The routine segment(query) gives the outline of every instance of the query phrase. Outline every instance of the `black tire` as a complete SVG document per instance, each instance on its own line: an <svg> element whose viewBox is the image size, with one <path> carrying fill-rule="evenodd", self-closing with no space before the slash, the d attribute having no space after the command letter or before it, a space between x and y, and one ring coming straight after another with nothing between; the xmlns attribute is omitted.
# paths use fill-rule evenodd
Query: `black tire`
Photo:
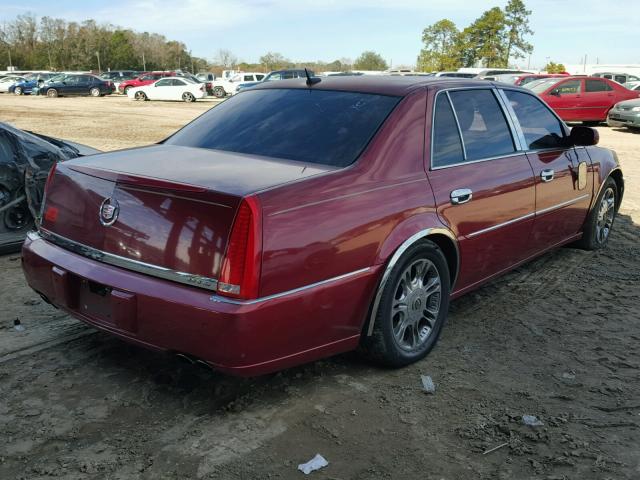
<svg viewBox="0 0 640 480"><path fill-rule="evenodd" d="M410 246L393 268L384 287L374 323L373 331L371 336L367 336L367 332L363 332L363 338L361 348L366 357L380 364L395 368L405 366L420 360L426 356L436 344L448 314L450 287L450 274L445 256L437 245L427 239ZM405 272L417 262L425 259L436 269L439 276L440 286L439 294L435 293L423 300L425 305L418 304L418 295L412 302L411 297L406 296L408 311L412 309L415 315L422 306L424 311L421 315L425 314L427 305L433 306L439 303L439 308L432 321L432 326L424 339L413 349L407 349L406 345L403 347L398 339L398 333L394 333L394 328L399 332L398 324L403 322L397 320L398 313L392 315L392 308L395 302L401 302L398 298L404 295L402 284ZM419 323L415 327L416 335L419 328ZM410 328L405 326L404 333ZM434 300L435 294L439 297Z"/></svg>
<svg viewBox="0 0 640 480"><path fill-rule="evenodd" d="M147 98L146 94L142 91L139 91L134 94L134 98L137 100L142 101L146 101L147 99Z"/></svg>
<svg viewBox="0 0 640 480"><path fill-rule="evenodd" d="M588 216L583 229L583 237L575 245L586 250L597 250L605 247L609 238L617 212L619 201L619 196L617 185L613 178L608 177L602 186L601 191ZM611 217L609 222L602 215L603 213L604 203L609 204L611 197L611 191L613 195L612 199L613 203L610 211ZM606 232L603 237L603 226L606 227Z"/></svg>
<svg viewBox="0 0 640 480"><path fill-rule="evenodd" d="M226 93L223 87L219 86L216 86L213 90L213 95L217 98L222 98L226 97Z"/></svg>
<svg viewBox="0 0 640 480"><path fill-rule="evenodd" d="M58 97L58 92L55 88L51 88L46 91L46 93L47 97L52 98L54 98Z"/></svg>
<svg viewBox="0 0 640 480"><path fill-rule="evenodd" d="M99 97L101 96L100 89L96 87L94 87L90 89L90 95L93 97Z"/></svg>
<svg viewBox="0 0 640 480"><path fill-rule="evenodd" d="M582 125L590 127L596 127L603 123L602 121L584 121L583 120Z"/></svg>

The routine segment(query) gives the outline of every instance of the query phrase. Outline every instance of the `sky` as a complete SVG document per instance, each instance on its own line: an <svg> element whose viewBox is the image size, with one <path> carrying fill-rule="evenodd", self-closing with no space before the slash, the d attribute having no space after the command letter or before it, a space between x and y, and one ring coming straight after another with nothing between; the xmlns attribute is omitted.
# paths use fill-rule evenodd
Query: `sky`
<svg viewBox="0 0 640 480"><path fill-rule="evenodd" d="M249 0L33 0L28 1L0 0L0 22L8 21L20 14L29 12L68 20L81 21L89 18L134 30L160 33L170 39L184 42L194 55L212 60L219 49L231 50L241 61L256 62L267 51L278 52L291 60L306 61L331 61L342 58L355 59L364 49L379 52L393 66L414 65L421 46L421 34L425 27L443 18L449 18L461 29L471 23L486 10L494 6L504 7L507 0ZM531 58L517 61L519 67L541 68L549 60L570 64L580 64L585 54L589 63L640 63L640 0L524 0L531 12L530 25L535 34L529 39L535 48Z"/></svg>

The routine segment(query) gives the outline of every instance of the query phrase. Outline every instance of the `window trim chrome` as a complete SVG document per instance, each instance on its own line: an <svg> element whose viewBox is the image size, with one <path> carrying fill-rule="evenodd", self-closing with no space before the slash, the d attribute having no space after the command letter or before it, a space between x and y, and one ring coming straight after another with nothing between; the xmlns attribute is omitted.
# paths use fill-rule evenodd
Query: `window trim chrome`
<svg viewBox="0 0 640 480"><path fill-rule="evenodd" d="M190 286L212 291L217 291L218 279L183 272L160 266L124 257L97 249L69 239L40 227L38 231L29 232L28 236L30 240L42 239L50 242L64 249L93 260L99 262L132 271Z"/></svg>
<svg viewBox="0 0 640 480"><path fill-rule="evenodd" d="M472 86L445 88L441 89L436 92L432 103L431 120L430 156L429 160L428 171L433 171L465 165L529 154L551 151L566 151L577 147L573 146L533 149L529 149L518 119L506 96L505 91L513 91L529 95L541 102L560 124L563 130L564 138L568 138L570 130L564 121L543 100L533 93L520 88L516 88L508 86L497 86L493 84L489 86ZM507 154L466 161L466 149L455 109L448 92L455 91L467 91L469 90L491 90L497 101L509 126L516 151ZM451 108L454 114L463 151L464 161L449 165L433 166L434 148L435 115L438 96L444 93L447 97Z"/></svg>

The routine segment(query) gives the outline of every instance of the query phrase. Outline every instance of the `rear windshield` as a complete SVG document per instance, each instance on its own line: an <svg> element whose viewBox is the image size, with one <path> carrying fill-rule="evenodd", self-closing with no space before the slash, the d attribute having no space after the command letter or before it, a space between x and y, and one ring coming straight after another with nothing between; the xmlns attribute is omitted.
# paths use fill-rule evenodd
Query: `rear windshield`
<svg viewBox="0 0 640 480"><path fill-rule="evenodd" d="M245 91L220 104L189 124L167 140L166 144L203 148L271 157L332 166L344 167L354 162L380 126L399 101L398 97L352 92L329 91L306 89L267 89Z"/></svg>

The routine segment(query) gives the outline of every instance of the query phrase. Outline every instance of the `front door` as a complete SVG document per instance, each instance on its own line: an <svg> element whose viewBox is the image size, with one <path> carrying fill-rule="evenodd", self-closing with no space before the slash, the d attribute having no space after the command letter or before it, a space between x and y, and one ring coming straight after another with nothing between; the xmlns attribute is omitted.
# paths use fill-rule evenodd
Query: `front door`
<svg viewBox="0 0 640 480"><path fill-rule="evenodd" d="M552 109L555 110L562 119L567 121L576 120L582 120L583 111L582 108L582 90L583 88L581 79L571 79L559 83L548 91L544 98Z"/></svg>
<svg viewBox="0 0 640 480"><path fill-rule="evenodd" d="M531 236L532 244L538 252L562 242L575 235L580 231L584 223L591 199L593 184L591 162L584 148L575 148L568 145L566 128L562 123L539 98L532 94L519 91L505 89L504 93L517 119L533 171L536 188L536 216Z"/></svg>
<svg viewBox="0 0 640 480"><path fill-rule="evenodd" d="M436 94L433 130L431 137L431 156L428 176L434 192L438 215L457 237L460 251L461 273L457 283L457 291L468 289L491 276L510 268L530 255L529 235L534 222L535 190L532 169L524 152L517 152L510 128L494 89L443 90Z"/></svg>

